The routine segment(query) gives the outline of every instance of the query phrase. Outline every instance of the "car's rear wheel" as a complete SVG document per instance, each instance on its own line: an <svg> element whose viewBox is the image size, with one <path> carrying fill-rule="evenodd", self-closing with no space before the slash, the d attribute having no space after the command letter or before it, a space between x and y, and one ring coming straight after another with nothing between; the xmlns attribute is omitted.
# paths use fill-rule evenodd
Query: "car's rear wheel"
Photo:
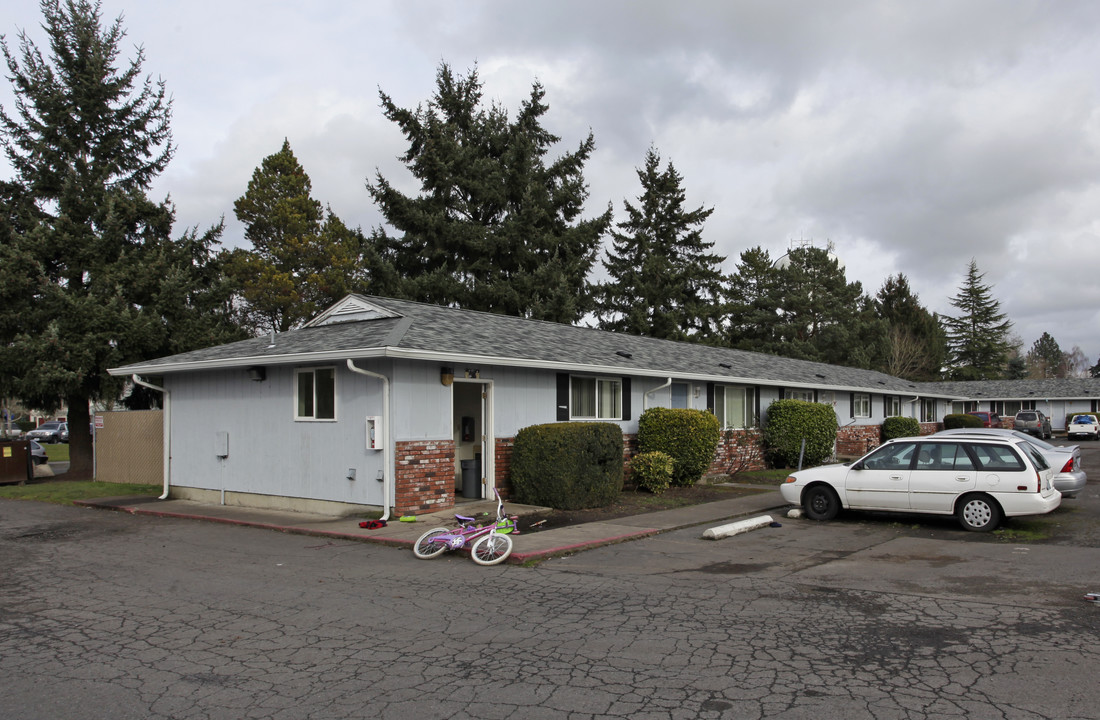
<svg viewBox="0 0 1100 720"><path fill-rule="evenodd" d="M835 490L825 485L816 485L806 490L802 499L803 510L808 518L818 521L826 521L834 519L840 511L840 502Z"/></svg>
<svg viewBox="0 0 1100 720"><path fill-rule="evenodd" d="M988 532L996 528L1001 523L1002 515L1000 507L990 496L983 494L966 495L959 501L956 510L956 517L965 530L976 532Z"/></svg>

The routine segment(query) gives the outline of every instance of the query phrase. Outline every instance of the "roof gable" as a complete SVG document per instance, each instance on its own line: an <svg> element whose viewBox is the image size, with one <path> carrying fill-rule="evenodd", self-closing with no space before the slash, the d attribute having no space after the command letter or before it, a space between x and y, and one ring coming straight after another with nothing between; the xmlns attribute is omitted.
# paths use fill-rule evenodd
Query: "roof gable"
<svg viewBox="0 0 1100 720"><path fill-rule="evenodd" d="M364 321L402 317L401 315L385 308L360 295L353 294L345 297L305 324L304 328L318 327L340 323Z"/></svg>

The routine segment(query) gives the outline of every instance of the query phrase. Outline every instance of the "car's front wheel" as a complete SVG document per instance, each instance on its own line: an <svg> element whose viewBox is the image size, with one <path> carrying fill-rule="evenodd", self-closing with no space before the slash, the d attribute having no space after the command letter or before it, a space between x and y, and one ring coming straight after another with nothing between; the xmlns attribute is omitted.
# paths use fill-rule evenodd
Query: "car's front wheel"
<svg viewBox="0 0 1100 720"><path fill-rule="evenodd" d="M816 485L806 490L802 499L803 510L808 518L818 521L826 521L834 519L840 511L840 502L835 490L825 485Z"/></svg>
<svg viewBox="0 0 1100 720"><path fill-rule="evenodd" d="M1002 515L1000 507L990 496L983 494L975 494L962 497L956 508L956 515L963 528L969 531L980 532L987 532L996 528L1001 523Z"/></svg>

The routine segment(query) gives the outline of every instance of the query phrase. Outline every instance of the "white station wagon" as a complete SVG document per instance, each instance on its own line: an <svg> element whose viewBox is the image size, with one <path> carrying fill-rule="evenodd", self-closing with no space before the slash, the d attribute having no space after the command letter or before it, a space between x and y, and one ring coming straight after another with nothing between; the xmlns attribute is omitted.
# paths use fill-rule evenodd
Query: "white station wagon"
<svg viewBox="0 0 1100 720"><path fill-rule="evenodd" d="M802 506L807 517L816 520L831 520L842 509L849 509L955 515L966 530L991 531L999 525L1003 517L1049 513L1060 505L1062 495L1052 486L1053 471L1040 453L1026 440L1012 437L964 438L945 436L925 436L891 440L849 465L839 464L808 469L791 474L780 488L785 501Z"/></svg>

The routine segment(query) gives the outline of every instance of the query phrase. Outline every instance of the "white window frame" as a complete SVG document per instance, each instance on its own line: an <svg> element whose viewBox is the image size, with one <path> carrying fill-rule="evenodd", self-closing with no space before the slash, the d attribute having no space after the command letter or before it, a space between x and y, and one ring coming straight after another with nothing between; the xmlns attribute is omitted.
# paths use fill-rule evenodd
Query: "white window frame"
<svg viewBox="0 0 1100 720"><path fill-rule="evenodd" d="M871 395L868 393L853 393L852 397L853 415L854 418L872 418L871 403Z"/></svg>
<svg viewBox="0 0 1100 720"><path fill-rule="evenodd" d="M934 399L922 399L920 402L920 422L927 423L938 422L937 414L937 408L938 402Z"/></svg>
<svg viewBox="0 0 1100 720"><path fill-rule="evenodd" d="M327 366L323 367L299 368L295 371L294 413L296 421L311 422L335 422L337 418L337 374L334 366ZM332 390L331 404L332 412L332 417L318 417L317 412L320 405L318 395L319 384L316 377L319 372L326 372L331 373L332 380L331 384ZM301 398L302 385L301 378L306 375L310 376L310 388L312 395L310 402L309 414L303 414Z"/></svg>
<svg viewBox="0 0 1100 720"><path fill-rule="evenodd" d="M755 427L755 416L756 388L749 386L721 385L714 385L714 414L718 419L722 429L743 429ZM742 416L739 422L736 418L732 424L728 423L727 411L732 393L736 398L736 393L741 393Z"/></svg>
<svg viewBox="0 0 1100 720"><path fill-rule="evenodd" d="M623 383L620 377L570 375L570 392L569 403L571 420L621 420L623 403ZM582 388L577 387L577 380L588 382L593 380L592 391L595 396L592 400L592 405L595 409L595 415L580 415L576 413L577 403L575 393ZM612 384L615 388L616 407L611 409L605 408L604 394L599 391L604 384Z"/></svg>
<svg viewBox="0 0 1100 720"><path fill-rule="evenodd" d="M887 396L886 403L886 417L896 417L901 416L901 404L902 406L901 398L897 396Z"/></svg>
<svg viewBox="0 0 1100 720"><path fill-rule="evenodd" d="M811 389L787 388L783 390L783 399L790 399L799 400L807 402L814 402L814 391Z"/></svg>

